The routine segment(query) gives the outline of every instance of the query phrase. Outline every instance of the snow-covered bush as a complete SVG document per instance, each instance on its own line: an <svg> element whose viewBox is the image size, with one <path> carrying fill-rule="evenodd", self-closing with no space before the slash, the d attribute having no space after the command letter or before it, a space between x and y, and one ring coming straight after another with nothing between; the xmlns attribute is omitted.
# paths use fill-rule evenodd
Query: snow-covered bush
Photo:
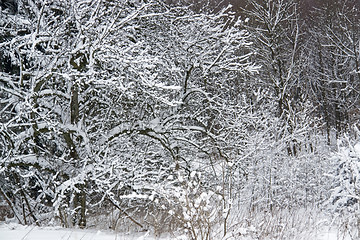
<svg viewBox="0 0 360 240"><path fill-rule="evenodd" d="M178 223L190 239L205 240L209 240L214 239L216 232L218 229L218 224L221 224L223 214L226 214L229 209L224 209L222 203L222 196L218 193L221 191L221 187L217 189L211 190L205 188L203 183L201 183L201 173L194 171L188 176L179 173L173 177L171 177L173 180L171 185L159 191L158 196L167 203L168 214L172 216Z"/></svg>
<svg viewBox="0 0 360 240"><path fill-rule="evenodd" d="M351 144L348 139L346 139L347 143L344 144L340 142L339 145L339 150L337 154L333 157L337 164L336 172L334 177L337 181L332 193L333 201L337 210L351 209L358 212L358 202L360 195L360 155L360 143Z"/></svg>
<svg viewBox="0 0 360 240"><path fill-rule="evenodd" d="M332 186L331 195L327 202L327 206L334 213L339 213L341 217L345 216L346 222L343 218L343 225L350 229L357 228L357 235L360 236L360 163L360 143L357 137L354 140L347 136L338 141L338 151L333 155L332 160L333 171L331 171L330 178L333 184ZM356 136L359 134L359 130L355 127Z"/></svg>

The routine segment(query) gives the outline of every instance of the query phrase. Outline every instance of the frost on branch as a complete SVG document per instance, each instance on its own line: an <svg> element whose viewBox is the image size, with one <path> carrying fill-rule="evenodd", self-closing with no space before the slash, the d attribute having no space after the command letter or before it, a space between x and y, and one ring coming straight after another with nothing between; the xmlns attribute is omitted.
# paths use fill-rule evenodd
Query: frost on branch
<svg viewBox="0 0 360 240"><path fill-rule="evenodd" d="M54 218L65 226L77 225L85 228L88 216L94 216L99 209L115 207L136 225L144 226L131 216L144 206L162 207L165 203L152 201L159 187L168 183L168 176L181 172L186 178L193 171L210 173L211 163L228 160L226 145L229 141L227 133L234 125L228 125L227 118L233 115L239 107L236 85L238 77L255 72L257 68L250 60L248 32L238 28L236 17L227 9L218 13L196 13L187 7L169 6L159 1L124 1L120 2L102 1L19 1L18 12L1 11L0 75L1 101L0 105L1 175L8 182L1 189L19 222L26 224L33 222L40 224ZM201 175L206 179L219 176L215 173ZM195 200L196 206L202 206L202 200Z"/></svg>

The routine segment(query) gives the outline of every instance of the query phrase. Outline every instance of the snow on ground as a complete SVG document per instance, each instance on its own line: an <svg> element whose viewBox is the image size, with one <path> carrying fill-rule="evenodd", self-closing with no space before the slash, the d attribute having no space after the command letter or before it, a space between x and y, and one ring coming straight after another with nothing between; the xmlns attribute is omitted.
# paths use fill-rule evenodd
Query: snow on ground
<svg viewBox="0 0 360 240"><path fill-rule="evenodd" d="M129 234L120 233L116 233L109 231L92 230L70 229L66 229L59 227L46 227L24 226L16 224L0 224L0 240L156 240L186 240L185 236L173 237L165 237L157 238L153 236L148 232ZM318 235L317 239L310 239L313 240L349 240L352 239L348 236L345 237L335 230L328 230Z"/></svg>
<svg viewBox="0 0 360 240"><path fill-rule="evenodd" d="M322 232L324 233L319 234L318 238L315 240L350 240L355 239L357 238L352 238L347 234L345 235L338 232L337 230L333 229L326 232Z"/></svg>
<svg viewBox="0 0 360 240"><path fill-rule="evenodd" d="M155 240L153 239L162 240L173 239L184 240L184 237L173 238L175 237L160 238L156 238L152 236L147 232L133 234L129 235L121 233L117 234L113 232L107 231L92 230L70 229L66 229L58 227L45 227L23 226L16 224L0 224L0 240Z"/></svg>

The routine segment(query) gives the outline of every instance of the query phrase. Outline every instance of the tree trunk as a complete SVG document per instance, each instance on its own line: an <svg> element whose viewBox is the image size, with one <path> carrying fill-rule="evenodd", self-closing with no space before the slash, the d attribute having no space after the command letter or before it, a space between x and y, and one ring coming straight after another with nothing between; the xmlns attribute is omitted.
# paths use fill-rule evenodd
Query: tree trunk
<svg viewBox="0 0 360 240"><path fill-rule="evenodd" d="M77 184L76 186L77 190L73 199L73 205L76 210L75 216L73 216L73 224L77 224L81 228L86 228L86 195L85 184ZM76 126L79 121L79 101L78 99L79 89L76 83L74 83L71 88L70 116L71 124ZM70 150L70 156L74 161L76 165L80 161L80 157L76 149L76 143L73 138L71 133L69 132L64 134L64 137Z"/></svg>

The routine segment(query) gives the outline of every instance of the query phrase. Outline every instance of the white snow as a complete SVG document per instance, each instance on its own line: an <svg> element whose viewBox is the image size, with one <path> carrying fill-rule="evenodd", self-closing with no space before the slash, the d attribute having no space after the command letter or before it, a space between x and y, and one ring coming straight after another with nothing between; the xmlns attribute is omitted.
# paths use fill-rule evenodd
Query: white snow
<svg viewBox="0 0 360 240"><path fill-rule="evenodd" d="M356 156L360 156L360 143L357 143L354 147L355 153L358 155Z"/></svg>
<svg viewBox="0 0 360 240"><path fill-rule="evenodd" d="M333 229L326 232L320 233L317 238L316 240L339 240L337 239L345 240L349 240L354 239L356 238L352 238L347 234L343 234L338 231L334 229Z"/></svg>
<svg viewBox="0 0 360 240"><path fill-rule="evenodd" d="M148 232L142 232L131 234L120 233L116 233L111 231L102 231L93 229L89 230L73 229L67 229L59 227L46 227L24 226L16 224L0 224L0 240L152 240L157 239L161 240L174 239L185 239L180 236L178 238L170 237L157 237L157 238Z"/></svg>
<svg viewBox="0 0 360 240"><path fill-rule="evenodd" d="M89 229L85 230L79 229L67 229L59 227L47 227L25 226L11 223L11 224L0 223L0 240L156 240L184 240L188 239L183 235L175 237L176 236L163 236L157 237L149 232L139 232L130 234L122 233L118 233L111 231L102 231L94 229ZM353 239L348 235L340 234L336 229L327 229L317 235L313 240L336 240L340 239L345 240ZM246 238L239 238L242 239L253 240L245 236L248 229L241 229L243 228L237 230Z"/></svg>

